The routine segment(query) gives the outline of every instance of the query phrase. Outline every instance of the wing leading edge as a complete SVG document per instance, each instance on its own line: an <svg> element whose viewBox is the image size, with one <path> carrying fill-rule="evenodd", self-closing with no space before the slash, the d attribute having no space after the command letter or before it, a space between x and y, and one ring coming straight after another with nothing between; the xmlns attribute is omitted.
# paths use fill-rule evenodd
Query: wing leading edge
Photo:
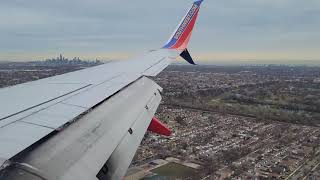
<svg viewBox="0 0 320 180"><path fill-rule="evenodd" d="M155 76L170 64L170 61L180 56L192 64L194 63L187 49L188 44L192 33L202 0L196 0L165 46L158 50L149 52L131 60L110 63L82 70L1 89L0 90L0 118L0 178L13 179L28 179L29 172L38 177L51 177L48 179L69 179L73 176L79 179L102 179L106 177L116 179L124 175L143 136L149 125L160 102L161 97L159 93L161 88L144 76ZM108 114L94 113L103 106L110 106L108 109L119 108L112 112L107 110ZM105 120L97 124L91 123L87 116L97 116ZM132 94L137 93L129 104L125 99ZM105 175L103 174L105 166L111 168ZM91 167L85 176L84 172L86 167ZM132 102L140 102L141 106L137 106ZM153 94L148 98L146 94ZM145 113L141 108L147 110ZM74 143L74 146L67 145ZM137 117L132 119L133 115ZM100 150L104 152L99 154Z"/></svg>

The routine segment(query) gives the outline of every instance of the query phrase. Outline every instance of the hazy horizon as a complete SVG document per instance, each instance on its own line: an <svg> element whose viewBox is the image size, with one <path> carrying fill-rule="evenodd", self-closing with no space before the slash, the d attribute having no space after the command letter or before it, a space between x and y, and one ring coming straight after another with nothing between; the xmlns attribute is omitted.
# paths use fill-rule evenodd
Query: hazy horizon
<svg viewBox="0 0 320 180"><path fill-rule="evenodd" d="M249 60L251 59L245 60L206 60L196 59L194 58L196 62L197 65L235 65L239 66L254 65L278 65L299 66L320 66L320 61L316 60ZM26 62L43 61L47 59L56 58L58 57L47 57L49 58L38 60L33 60L13 61L0 61L0 65L2 63L13 63ZM109 58L105 59L89 59L91 58L84 59L78 56L74 56L78 57L82 60L91 61L99 60L103 62L119 61L114 59ZM174 65L189 65L186 61L180 58L176 60L172 61L173 66ZM74 57L64 57L70 60L72 60Z"/></svg>

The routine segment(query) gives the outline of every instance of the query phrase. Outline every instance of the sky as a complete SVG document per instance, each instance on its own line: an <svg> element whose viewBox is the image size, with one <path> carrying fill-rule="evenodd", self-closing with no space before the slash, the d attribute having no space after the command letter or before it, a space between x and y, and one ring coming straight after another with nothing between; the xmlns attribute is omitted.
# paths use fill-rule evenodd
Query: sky
<svg viewBox="0 0 320 180"><path fill-rule="evenodd" d="M41 60L57 56L61 53L65 56L71 58L76 56L85 59L98 59L109 60L129 58L149 50L158 48L165 44L182 17L191 6L192 0L100 0L56 0L52 1L36 0L2 0L0 4L0 61L18 61ZM243 61L247 60L262 61L280 61L289 62L310 60L320 62L320 0L205 0L202 6L194 32L189 46L189 50L197 60L209 62L222 61Z"/></svg>

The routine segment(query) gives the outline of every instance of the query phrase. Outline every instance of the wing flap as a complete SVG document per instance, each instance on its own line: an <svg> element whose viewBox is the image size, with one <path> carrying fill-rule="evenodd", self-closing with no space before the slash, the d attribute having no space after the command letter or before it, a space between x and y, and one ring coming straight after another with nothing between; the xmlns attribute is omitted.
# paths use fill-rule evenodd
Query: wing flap
<svg viewBox="0 0 320 180"><path fill-rule="evenodd" d="M20 86L19 85L14 87L8 88L0 89L0 97L1 101L0 106L1 111L0 112L0 121L7 118L36 107L63 97L67 95L78 91L89 86L89 84L53 84L47 83L42 85L30 84L24 84Z"/></svg>
<svg viewBox="0 0 320 180"><path fill-rule="evenodd" d="M88 110L88 108L81 107L62 103L57 103L59 104L54 105L35 114L22 119L20 122L24 122L54 129L57 129L68 122L72 121L74 118L78 116L84 112Z"/></svg>
<svg viewBox="0 0 320 180"><path fill-rule="evenodd" d="M0 154L0 159L6 160L24 150L24 149L48 134L54 130L49 128L21 122L17 122L9 125L1 129L0 134L0 145L1 149ZM14 132L16 133L11 133Z"/></svg>
<svg viewBox="0 0 320 180"><path fill-rule="evenodd" d="M119 179L123 178L134 156L137 149L140 144L149 125L152 118L156 111L161 99L159 95L154 97L148 102L147 106L149 107L148 111L143 111L131 126L132 133L127 133L120 142L116 148L111 155L106 164L108 168L108 172L106 175L107 178L99 178L102 179Z"/></svg>
<svg viewBox="0 0 320 180"><path fill-rule="evenodd" d="M26 163L46 173L48 179L74 179L94 179L99 171L115 150L121 141L129 134L128 129L132 128L134 133L138 133L135 124L136 121L142 121L144 129L147 128L160 102L161 98L159 91L161 88L155 83L147 78L143 77L122 90L101 104L61 131L40 144L34 145L32 151L28 151L21 153L12 160ZM147 118L139 119L146 116Z"/></svg>

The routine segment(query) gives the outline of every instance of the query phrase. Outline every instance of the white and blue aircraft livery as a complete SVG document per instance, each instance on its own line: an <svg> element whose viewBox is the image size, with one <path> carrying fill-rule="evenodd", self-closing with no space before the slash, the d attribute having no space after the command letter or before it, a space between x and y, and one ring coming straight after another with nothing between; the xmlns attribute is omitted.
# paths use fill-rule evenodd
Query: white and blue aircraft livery
<svg viewBox="0 0 320 180"><path fill-rule="evenodd" d="M172 132L153 116L160 102L162 88L147 77L155 76L170 64L170 62L180 56L191 64L195 64L187 49L188 45L196 20L202 0L196 0L168 41L163 47L157 50L148 52L136 58L124 61L109 63L102 65L14 86L0 89L0 180L85 180L122 179L125 174L142 139L147 129L155 133L168 136Z"/></svg>

